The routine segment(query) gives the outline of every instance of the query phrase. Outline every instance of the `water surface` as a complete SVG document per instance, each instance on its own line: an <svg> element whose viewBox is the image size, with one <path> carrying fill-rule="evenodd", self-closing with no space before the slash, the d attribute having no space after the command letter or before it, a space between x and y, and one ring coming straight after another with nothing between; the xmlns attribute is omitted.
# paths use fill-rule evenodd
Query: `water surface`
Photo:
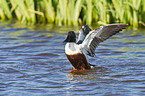
<svg viewBox="0 0 145 96"><path fill-rule="evenodd" d="M90 58L89 62L97 66L97 67L91 70L81 71L72 71L72 67L70 63L67 59L64 53L64 45L62 42L65 38L68 31L73 30L77 33L80 27L55 26L51 25L25 25L18 23L0 22L0 96L49 96L47 95L53 96L57 95L66 96L82 96L86 95L99 96L141 96L145 95L145 40L145 30L136 30L128 29L116 35L104 42L100 44L96 50L96 57Z"/></svg>

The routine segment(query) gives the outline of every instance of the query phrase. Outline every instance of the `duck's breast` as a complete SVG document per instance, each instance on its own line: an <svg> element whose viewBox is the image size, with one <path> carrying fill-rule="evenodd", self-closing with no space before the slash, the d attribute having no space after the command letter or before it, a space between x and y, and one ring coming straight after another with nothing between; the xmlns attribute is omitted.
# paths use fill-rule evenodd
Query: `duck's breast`
<svg viewBox="0 0 145 96"><path fill-rule="evenodd" d="M85 55L80 53L76 53L78 54L72 54L70 55L66 54L67 57L71 63L75 70L81 70L90 69L91 68L89 64Z"/></svg>
<svg viewBox="0 0 145 96"><path fill-rule="evenodd" d="M67 43L65 47L65 53L69 55L80 53L82 53L80 47L75 43Z"/></svg>

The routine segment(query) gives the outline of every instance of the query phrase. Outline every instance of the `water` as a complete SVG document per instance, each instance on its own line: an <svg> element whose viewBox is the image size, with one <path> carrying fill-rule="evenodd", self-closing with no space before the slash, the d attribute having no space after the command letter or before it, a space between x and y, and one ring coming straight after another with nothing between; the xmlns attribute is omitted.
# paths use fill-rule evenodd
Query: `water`
<svg viewBox="0 0 145 96"><path fill-rule="evenodd" d="M141 96L145 95L145 56L144 58L145 50L145 30L134 30L128 29L114 36L101 44L96 50L96 57L90 58L90 63L95 65L98 67L91 70L81 71L72 71L72 67L66 57L64 53L64 45L62 42L65 38L67 34L67 31L72 30L78 31L80 27L69 27L61 26L63 27L48 25L34 25L36 26L29 25L25 25L17 23L0 22L0 96L49 96L47 95L53 96L57 95L64 96L82 96L86 95L99 96Z"/></svg>

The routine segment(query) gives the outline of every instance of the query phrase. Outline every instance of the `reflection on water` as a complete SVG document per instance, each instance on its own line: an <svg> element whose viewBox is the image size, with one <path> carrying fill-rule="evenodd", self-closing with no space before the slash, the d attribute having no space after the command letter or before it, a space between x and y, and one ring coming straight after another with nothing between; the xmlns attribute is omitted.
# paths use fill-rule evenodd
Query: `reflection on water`
<svg viewBox="0 0 145 96"><path fill-rule="evenodd" d="M91 95L104 96L108 95L113 96L141 96L145 95L145 56L144 58L145 50L145 30L134 30L128 29L114 36L108 40L100 44L96 51L96 57L90 58L90 63L97 66L90 70L80 71L76 71L72 70L72 66L67 59L64 53L64 45L62 42L67 34L68 31L73 30L77 33L80 27L74 27L47 25L25 25L18 23L0 22L0 95L3 96L37 96L59 95L63 96L70 95L68 96L81 95Z"/></svg>
<svg viewBox="0 0 145 96"><path fill-rule="evenodd" d="M90 80L94 81L94 80L99 82L100 81L99 78L100 77L103 75L107 74L107 68L101 67L94 67L93 69L89 70L80 70L82 71L73 70L68 73L68 78L72 79L70 80L75 80L81 82L85 82L89 80L90 82Z"/></svg>

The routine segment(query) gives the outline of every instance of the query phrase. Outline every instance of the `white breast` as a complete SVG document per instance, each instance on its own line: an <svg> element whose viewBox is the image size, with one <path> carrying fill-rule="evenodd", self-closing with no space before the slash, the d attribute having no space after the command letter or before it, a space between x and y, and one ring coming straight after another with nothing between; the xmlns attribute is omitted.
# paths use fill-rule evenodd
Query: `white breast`
<svg viewBox="0 0 145 96"><path fill-rule="evenodd" d="M76 43L70 43L70 42L66 44L65 49L65 53L68 55L73 55L79 53L84 54L88 62L88 57L85 50L83 49L82 48L82 44L77 45Z"/></svg>
<svg viewBox="0 0 145 96"><path fill-rule="evenodd" d="M80 46L75 43L70 43L70 42L66 44L65 49L65 53L69 55L77 54L78 53L82 53L79 47Z"/></svg>

